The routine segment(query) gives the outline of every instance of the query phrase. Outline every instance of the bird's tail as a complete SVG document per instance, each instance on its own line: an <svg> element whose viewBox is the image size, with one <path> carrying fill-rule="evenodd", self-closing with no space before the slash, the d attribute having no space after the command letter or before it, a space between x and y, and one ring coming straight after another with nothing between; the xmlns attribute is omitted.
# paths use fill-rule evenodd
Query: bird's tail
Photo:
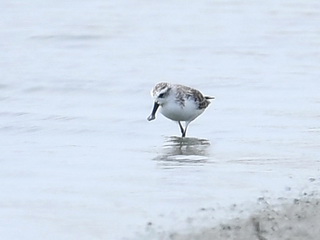
<svg viewBox="0 0 320 240"><path fill-rule="evenodd" d="M207 96L205 96L205 99L210 100L211 99L215 99L215 97Z"/></svg>

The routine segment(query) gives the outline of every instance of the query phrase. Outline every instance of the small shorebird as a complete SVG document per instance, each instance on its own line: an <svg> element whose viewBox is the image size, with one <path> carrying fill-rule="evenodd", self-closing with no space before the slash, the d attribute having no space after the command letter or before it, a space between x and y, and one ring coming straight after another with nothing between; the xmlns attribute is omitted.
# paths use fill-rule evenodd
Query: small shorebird
<svg viewBox="0 0 320 240"><path fill-rule="evenodd" d="M210 103L209 99L214 99L214 97L203 96L202 93L197 90L183 85L173 84L163 82L158 84L151 90L151 94L154 99L154 106L152 111L150 115L146 120L150 121L155 119L155 115L160 105L160 112L166 117L174 121L178 122L182 136L182 138L186 136L187 129L189 124L202 113L203 113ZM185 127L183 128L181 123L183 120L185 123Z"/></svg>

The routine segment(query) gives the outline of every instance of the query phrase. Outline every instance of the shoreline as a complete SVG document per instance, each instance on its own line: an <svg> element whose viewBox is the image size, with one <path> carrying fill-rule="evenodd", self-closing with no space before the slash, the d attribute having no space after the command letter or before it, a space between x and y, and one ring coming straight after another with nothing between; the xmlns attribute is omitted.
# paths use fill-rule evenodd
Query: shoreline
<svg viewBox="0 0 320 240"><path fill-rule="evenodd" d="M318 222L320 222L320 198L319 193L315 192L306 193L305 192L296 198L277 198L277 200L261 198L257 200L264 205L260 206L251 206L253 208L258 208L250 212L249 206L241 205L234 205L232 211L237 213L238 216L228 220L218 222L212 227L191 227L185 231L180 231L160 232L156 231L155 226L148 226L154 230L148 231L153 236L143 236L143 234L139 234L140 239L183 240L234 240L277 240L281 239L300 240L318 240L320 235L320 230ZM242 213L244 216L238 215Z"/></svg>

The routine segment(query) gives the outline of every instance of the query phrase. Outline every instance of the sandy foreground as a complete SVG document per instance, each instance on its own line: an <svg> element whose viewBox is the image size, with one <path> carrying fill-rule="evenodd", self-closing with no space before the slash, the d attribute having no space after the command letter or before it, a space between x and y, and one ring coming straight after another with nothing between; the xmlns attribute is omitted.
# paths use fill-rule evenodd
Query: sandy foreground
<svg viewBox="0 0 320 240"><path fill-rule="evenodd" d="M320 198L318 193L305 193L300 198L290 199L279 198L277 204L269 204L268 200L262 199L258 200L263 207L255 211L247 217L244 218L240 216L245 214L245 210L240 206L235 205L233 211L244 214L239 214L239 216L216 225L210 228L205 228L196 230L194 229L185 232L157 233L157 236L153 235L151 239L172 240L234 240L308 240L318 240L320 235Z"/></svg>
<svg viewBox="0 0 320 240"><path fill-rule="evenodd" d="M278 206L269 206L252 215L247 219L242 219L238 218L210 229L205 229L199 233L185 234L175 234L171 236L171 239L179 240L200 239L206 240L213 239L217 240L221 239L266 240L286 239L290 240L319 239L320 233L319 223L320 213L320 199L307 198L299 200L297 199L290 203L285 203Z"/></svg>

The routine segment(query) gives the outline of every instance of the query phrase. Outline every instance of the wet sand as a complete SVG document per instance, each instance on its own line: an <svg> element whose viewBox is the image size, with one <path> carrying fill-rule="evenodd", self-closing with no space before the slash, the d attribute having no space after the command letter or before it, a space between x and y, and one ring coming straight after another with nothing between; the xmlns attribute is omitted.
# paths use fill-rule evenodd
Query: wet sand
<svg viewBox="0 0 320 240"><path fill-rule="evenodd" d="M277 204L269 202L275 200L261 198L257 200L257 203L250 206L241 206L233 205L229 210L234 212L239 216L227 221L223 221L211 227L200 229L195 229L191 228L185 232L172 232L170 233L153 231L150 223L149 233L153 232L154 236L142 237L143 239L152 238L150 239L175 240L226 240L277 240L281 239L300 240L315 240L319 239L320 231L319 225L320 215L320 199L319 194L314 192L310 193L305 192L302 196L292 199L286 199L280 198L276 199ZM254 208L258 206L258 210L253 211L248 217L241 217ZM211 211L214 216L214 209L201 209L201 211Z"/></svg>
<svg viewBox="0 0 320 240"><path fill-rule="evenodd" d="M276 240L280 239L301 240L314 240L319 239L320 231L319 225L320 213L320 198L306 198L298 199L278 205L271 205L253 214L248 218L245 219L237 218L228 222L223 223L210 229L205 229L197 233L185 234L175 234L171 235L170 239L179 240L200 239L205 240L213 239L220 240L226 239L249 240Z"/></svg>

